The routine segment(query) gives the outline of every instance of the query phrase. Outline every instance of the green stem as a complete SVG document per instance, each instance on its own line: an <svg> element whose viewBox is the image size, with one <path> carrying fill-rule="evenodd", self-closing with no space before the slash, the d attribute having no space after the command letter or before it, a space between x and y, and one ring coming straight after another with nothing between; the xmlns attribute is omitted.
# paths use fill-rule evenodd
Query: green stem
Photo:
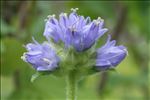
<svg viewBox="0 0 150 100"><path fill-rule="evenodd" d="M77 85L76 79L76 75L74 71L73 71L69 72L69 74L67 76L66 80L67 84L67 89L66 87L67 91L67 100L76 100L76 91L77 87L76 83Z"/></svg>

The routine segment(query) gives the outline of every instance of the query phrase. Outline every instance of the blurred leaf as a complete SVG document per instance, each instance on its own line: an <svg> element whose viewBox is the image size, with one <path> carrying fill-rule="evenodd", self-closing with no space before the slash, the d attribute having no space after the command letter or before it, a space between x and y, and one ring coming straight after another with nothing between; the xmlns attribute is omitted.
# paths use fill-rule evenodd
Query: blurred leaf
<svg viewBox="0 0 150 100"><path fill-rule="evenodd" d="M4 35L6 35L10 33L14 33L16 31L14 27L11 26L4 22L5 21L1 19L1 33L2 37Z"/></svg>
<svg viewBox="0 0 150 100"><path fill-rule="evenodd" d="M1 41L5 47L5 49L1 56L2 56L1 61L1 66L2 64L1 69L1 74L4 75L12 75L13 73L16 69L20 69L24 67L25 66L24 63L20 58L22 56L24 49L21 43L19 43L21 42L12 38L4 38L6 39L2 39Z"/></svg>
<svg viewBox="0 0 150 100"><path fill-rule="evenodd" d="M13 78L12 77L8 77L2 76L0 77L1 79L1 86L2 84L1 91L1 99L3 100L7 100L8 97L14 90Z"/></svg>

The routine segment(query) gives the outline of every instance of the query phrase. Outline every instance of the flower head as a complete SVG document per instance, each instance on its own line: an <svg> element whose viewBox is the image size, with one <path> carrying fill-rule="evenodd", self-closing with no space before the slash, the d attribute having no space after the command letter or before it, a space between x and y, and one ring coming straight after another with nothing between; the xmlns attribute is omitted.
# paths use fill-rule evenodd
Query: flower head
<svg viewBox="0 0 150 100"><path fill-rule="evenodd" d="M56 68L57 68L59 60L59 58L49 45L48 43L39 44L38 42L34 40L34 43L30 43L26 45L26 48L28 52L24 53L24 56L23 54L22 59L26 62L30 63L33 67L34 68L38 71L51 71L55 69Z"/></svg>
<svg viewBox="0 0 150 100"><path fill-rule="evenodd" d="M74 8L76 9L71 9L71 13L67 15L67 13L62 13L59 15L59 19L55 18L55 15L49 15L47 19L46 18L46 23L44 32L44 36L47 38L48 42L45 42L41 44L34 40L34 43L30 43L26 45L27 52L22 57L24 61L32 65L34 69L36 69L39 74L39 70L42 74L51 74L51 71L53 71L52 75L57 76L64 76L71 72L75 72L76 73L78 77L83 77L87 75L112 68L113 68L119 64L126 57L127 53L127 51L125 47L121 45L119 46L115 46L116 42L115 40L111 41L110 42L111 37L109 36L107 41L105 45L98 49L96 47L98 46L93 46L97 41L107 30L106 28L103 28L104 24L104 20L99 17L95 20L91 21L90 17L85 17L81 15L78 15L77 12L78 8ZM38 76L37 74L36 77Z"/></svg>
<svg viewBox="0 0 150 100"><path fill-rule="evenodd" d="M55 17L55 15L52 15L48 16L48 18L46 22L44 33L44 36L49 40L51 38L57 43L58 41L62 41L65 45L65 47L70 48L68 47L73 46L76 50L80 52L90 48L107 30L106 28L103 28L104 20L102 20L99 16L98 19L92 21L91 22L90 17L84 18L84 16L79 15L76 13L78 9L78 8L75 9L70 9L72 10L72 14L71 12L68 17L66 13L62 13L59 15L59 19L58 21Z"/></svg>
<svg viewBox="0 0 150 100"><path fill-rule="evenodd" d="M127 55L127 51L125 47L121 45L119 46L115 46L116 42L115 40L111 41L110 42L111 37L109 36L107 41L106 44L97 50L97 57L96 64L97 68L102 70L109 69L109 68L117 66L126 56Z"/></svg>

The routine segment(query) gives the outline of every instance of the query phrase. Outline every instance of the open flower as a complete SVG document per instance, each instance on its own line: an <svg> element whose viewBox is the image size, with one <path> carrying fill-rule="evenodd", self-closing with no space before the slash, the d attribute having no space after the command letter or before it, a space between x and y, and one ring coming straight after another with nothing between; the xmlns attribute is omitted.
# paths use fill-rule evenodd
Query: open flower
<svg viewBox="0 0 150 100"><path fill-rule="evenodd" d="M116 66L126 57L127 53L127 51L125 47L121 45L119 46L115 46L116 42L115 40L111 41L110 42L111 37L109 36L108 35L108 39L106 43L106 44L97 50L97 57L96 64L97 68L101 70L105 70Z"/></svg>
<svg viewBox="0 0 150 100"><path fill-rule="evenodd" d="M48 40L51 38L57 43L58 41L62 41L65 45L65 47L70 48L68 47L73 46L76 50L76 51L80 52L90 48L107 30L108 29L104 28L103 27L104 22L99 16L98 19L92 21L91 22L90 17L84 18L84 16L81 16L76 13L76 11L79 9L75 8L77 9L71 9L72 11L68 17L66 13L61 13L58 21L55 17L55 15L50 15L47 20L46 23L44 34Z"/></svg>
<svg viewBox="0 0 150 100"><path fill-rule="evenodd" d="M25 53L24 54L22 57L22 59L26 62L30 63L33 67L34 68L38 71L50 71L56 69L58 65L59 59L58 57L49 45L49 44L46 43L46 42L42 44L40 44L36 41L34 39L34 43L30 43L26 45L26 49L29 51Z"/></svg>
<svg viewBox="0 0 150 100"><path fill-rule="evenodd" d="M59 16L59 20L55 19L55 15L49 15L45 25L44 36L47 38L48 42L43 42L45 43L40 44L36 41L33 39L34 43L30 43L25 46L27 50L27 51L22 57L23 60L28 63L32 65L35 70L39 71L33 75L31 79L32 82L34 80L41 75L44 75L53 74L55 76L65 76L67 81L67 94L67 100L75 100L76 95L75 97L76 85L80 79L88 75L107 70L116 66L126 57L127 53L127 51L125 47L121 45L119 46L115 46L116 42L115 40L111 41L111 37L109 36L107 41L105 45L98 49L93 46L97 40L108 30L105 28L103 28L104 22L99 16L98 19L92 21L91 22L90 17L85 18L85 17L77 14L76 11L79 9L75 8L77 9L70 9L73 11L68 15L68 17L66 13L61 13ZM92 49L85 52L84 51L92 47L93 45ZM51 73L51 71L55 72ZM50 40L52 39L53 41Z"/></svg>

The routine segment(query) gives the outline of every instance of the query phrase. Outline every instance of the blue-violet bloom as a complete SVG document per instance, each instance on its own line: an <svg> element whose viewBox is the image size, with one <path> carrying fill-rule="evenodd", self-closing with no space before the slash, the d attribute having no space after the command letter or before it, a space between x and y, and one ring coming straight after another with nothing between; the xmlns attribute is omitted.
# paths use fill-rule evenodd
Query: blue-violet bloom
<svg viewBox="0 0 150 100"><path fill-rule="evenodd" d="M106 44L97 50L97 54L96 65L98 69L103 70L104 70L115 67L116 66L126 57L127 53L127 51L125 47L121 45L119 46L115 46L116 42L115 40L111 41L110 40L111 38L109 34Z"/></svg>
<svg viewBox="0 0 150 100"><path fill-rule="evenodd" d="M107 29L105 28L103 28L104 22L99 16L97 20L90 21L90 17L84 18L84 16L79 15L75 12L79 9L77 8L75 9L71 9L72 11L68 17L66 13L61 13L58 21L55 17L55 15L49 15L47 20L46 18L46 23L44 32L44 36L49 40L51 37L57 44L57 42L62 41L65 45L66 48L70 48L68 47L72 46L79 52L84 51L88 49L107 31Z"/></svg>
<svg viewBox="0 0 150 100"><path fill-rule="evenodd" d="M59 60L60 60L58 56L56 54L52 49L48 43L44 42L43 44L39 44L38 42L33 39L34 41L34 43L30 43L25 46L28 52L24 53L24 56L23 54L22 59L26 62L30 63L33 67L35 69L38 71L51 71L57 68L58 66Z"/></svg>

